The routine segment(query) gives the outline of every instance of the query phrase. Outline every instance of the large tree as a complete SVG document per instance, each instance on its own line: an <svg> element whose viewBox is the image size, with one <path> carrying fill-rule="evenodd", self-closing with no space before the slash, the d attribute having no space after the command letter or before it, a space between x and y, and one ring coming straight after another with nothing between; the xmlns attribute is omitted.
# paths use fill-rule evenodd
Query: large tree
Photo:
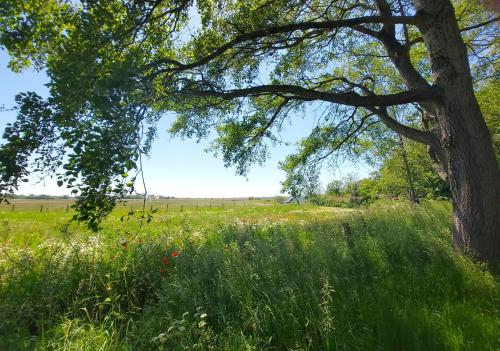
<svg viewBox="0 0 500 351"><path fill-rule="evenodd" d="M50 97L45 101L34 93L19 94L19 119L7 128L0 156L1 191L12 191L30 171L29 165L34 162L36 169L56 173L60 165L59 182L79 191L77 219L88 220L95 227L133 183L134 176L128 174L140 168L140 155L147 152L158 120L166 111L175 111L178 117L171 130L175 135L205 137L214 128L218 132L213 148L220 149L227 164L236 164L239 172L244 173L250 163L263 161L270 144L280 142L279 132L287 120L292 123L301 114L318 122L310 135L300 142L297 154L289 156L282 165L289 175L284 185L293 190L314 177L318 162L341 153L348 156L355 154L367 139L377 138L383 128L388 128L407 138L427 145L436 171L449 182L453 200L453 240L458 248L471 251L484 261L500 261L500 174L487 127L475 97L473 84L497 78L498 51L497 18L477 1L452 2L448 0L377 0L373 1L279 0L139 0L75 1L7 0L1 4L0 39L12 57L11 68L20 70L32 63L47 71L50 78Z"/></svg>

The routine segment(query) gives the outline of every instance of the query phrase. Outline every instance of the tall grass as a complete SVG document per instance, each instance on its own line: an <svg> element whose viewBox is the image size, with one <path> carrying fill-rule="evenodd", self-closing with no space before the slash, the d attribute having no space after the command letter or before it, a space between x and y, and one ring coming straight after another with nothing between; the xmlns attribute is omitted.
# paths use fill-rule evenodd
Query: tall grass
<svg viewBox="0 0 500 351"><path fill-rule="evenodd" d="M27 217L10 217L3 222L9 233L0 255L0 349L79 350L436 350L499 350L500 320L498 277L483 266L455 252L450 242L450 209L447 203L430 202L418 207L403 204L338 213L312 207L285 207L253 208L160 215L137 236L124 242L123 232L135 230L136 223L118 223L118 214L109 220L101 234L93 235L75 226L64 226L64 216L54 214L51 235ZM341 223L348 223L352 232L351 245L342 230ZM32 233L21 230L32 226Z"/></svg>

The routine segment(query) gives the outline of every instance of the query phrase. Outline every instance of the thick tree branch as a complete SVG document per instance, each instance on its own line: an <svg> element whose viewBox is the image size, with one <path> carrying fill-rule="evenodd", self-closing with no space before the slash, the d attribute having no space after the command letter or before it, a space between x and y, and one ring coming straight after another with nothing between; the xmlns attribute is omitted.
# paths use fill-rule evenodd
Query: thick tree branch
<svg viewBox="0 0 500 351"><path fill-rule="evenodd" d="M320 30L330 30L344 28L351 28L365 24L407 24L418 25L418 16L364 16L355 18L337 20L323 21L315 21L301 22L266 28L238 35L227 43L214 49L211 53L200 59L191 63L184 63L168 58L156 60L149 65L151 67L157 67L163 64L170 64L176 66L161 70L161 72L182 71L192 69L206 64L229 50L239 44L275 35L297 31Z"/></svg>
<svg viewBox="0 0 500 351"><path fill-rule="evenodd" d="M377 8L382 16L387 17L392 17L392 13L391 8L387 1L383 0L375 0ZM382 32L386 33L387 35L391 37L395 37L396 30L395 29L395 24L393 23L384 23L383 27L381 31Z"/></svg>
<svg viewBox="0 0 500 351"><path fill-rule="evenodd" d="M430 86L429 84L415 68L412 63L410 58L409 47L406 45L402 45L397 39L395 35L395 28L393 24L384 24L383 28L380 32L376 32L373 36L382 42L391 60L405 81L409 89L422 89ZM390 7L386 1L378 0L380 12L383 16L390 16L391 12Z"/></svg>
<svg viewBox="0 0 500 351"><path fill-rule="evenodd" d="M431 166L433 170L440 178L446 182L448 182L448 174L447 163L445 162L441 162L439 159L438 152L444 153L445 152L441 147L438 151L433 147L428 145L427 147L427 151L431 161ZM444 158L443 154L440 158Z"/></svg>
<svg viewBox="0 0 500 351"><path fill-rule="evenodd" d="M432 133L412 128L402 124L390 117L386 110L386 109L381 108L379 109L369 109L378 115L380 119L387 127L409 139L431 146L435 147L439 145L439 141L437 139Z"/></svg>
<svg viewBox="0 0 500 351"><path fill-rule="evenodd" d="M411 43L407 41L404 45L400 43L395 34L395 26L387 22L380 31L375 31L362 26L358 26L352 29L370 36L378 40L384 45L389 57L401 76L404 80L406 85L409 89L424 89L432 87L429 83L415 68L411 61L410 54ZM434 138L430 132L421 132L417 130L413 134L412 130L405 130L407 127L403 125L398 125L385 111L378 115L388 127L405 136L416 141L422 142L428 145L435 142ZM377 7L380 14L385 17L392 16L391 8L387 1L383 0L376 0ZM429 116L434 116L435 112L435 104L421 100L419 103ZM408 136L404 134L404 131L408 132Z"/></svg>
<svg viewBox="0 0 500 351"><path fill-rule="evenodd" d="M263 85L246 88L223 91L209 90L196 90L188 89L172 93L179 95L211 97L216 97L224 99L230 99L262 95L279 94L292 99L308 101L322 101L329 102L351 106L370 107L384 107L416 102L423 102L436 101L440 99L441 95L439 91L433 88L412 90L399 93L383 95L369 95L371 96L360 95L352 91L339 93L319 91L294 85Z"/></svg>
<svg viewBox="0 0 500 351"><path fill-rule="evenodd" d="M370 36L380 41L385 47L389 57L405 81L407 86L411 89L422 89L430 87L430 85L414 67L410 60L409 49L410 45L402 45L395 37L391 35L391 31L377 31L361 26L354 26L353 29L359 32Z"/></svg>

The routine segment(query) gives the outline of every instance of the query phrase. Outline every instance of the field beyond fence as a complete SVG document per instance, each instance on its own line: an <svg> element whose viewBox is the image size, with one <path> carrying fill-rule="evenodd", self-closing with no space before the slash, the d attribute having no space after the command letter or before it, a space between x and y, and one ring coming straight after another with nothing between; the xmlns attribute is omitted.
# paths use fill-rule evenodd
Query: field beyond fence
<svg viewBox="0 0 500 351"><path fill-rule="evenodd" d="M272 198L257 199L253 198L202 198L198 199L192 198L175 198L173 199L147 199L145 203L140 199L130 199L118 204L117 209L119 210L123 208L134 211L141 211L143 207L147 210L156 209L163 211L197 210L202 209L219 209L235 207L258 206L265 206L283 204L279 201ZM72 199L13 199L6 203L0 203L0 212L31 211L45 212L54 211L72 211L71 206L75 201Z"/></svg>

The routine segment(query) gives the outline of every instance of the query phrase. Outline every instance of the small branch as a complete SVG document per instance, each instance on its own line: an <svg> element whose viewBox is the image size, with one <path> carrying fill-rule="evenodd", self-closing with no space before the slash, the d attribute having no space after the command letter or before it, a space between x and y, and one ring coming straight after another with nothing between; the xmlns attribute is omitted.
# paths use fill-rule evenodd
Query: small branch
<svg viewBox="0 0 500 351"><path fill-rule="evenodd" d="M289 33L296 31L321 30L327 31L342 28L351 28L365 24L386 24L390 25L399 24L407 24L418 25L418 16L365 16L354 18L326 21L314 21L293 23L279 26L265 28L251 32L238 35L225 44L214 49L211 53L200 59L194 62L184 64L171 59L160 59L151 63L148 67L156 67L163 64L174 64L175 66L161 71L172 72L192 69L204 65L233 48L237 45L245 42L255 40L280 34Z"/></svg>
<svg viewBox="0 0 500 351"><path fill-rule="evenodd" d="M362 129L365 124L366 120L370 117L374 115L374 113L370 113L362 117L359 124L355 128L355 129L350 132L345 136L333 147L325 154L316 158L316 159L313 161L317 163L322 161L333 154L333 153L337 151L344 145L350 141L351 139L356 137ZM354 117L357 112L357 109L355 109L349 118L353 121L349 127L350 128L357 123L354 122Z"/></svg>
<svg viewBox="0 0 500 351"><path fill-rule="evenodd" d="M460 32L463 32L475 29L480 28L482 27L498 21L500 21L500 16L499 16L484 22L474 25L462 28L461 30L460 28Z"/></svg>
<svg viewBox="0 0 500 351"><path fill-rule="evenodd" d="M256 139L261 138L264 134L273 124L285 106L288 104L289 100L288 98L284 98L284 99L276 109L272 116L268 121L261 131L260 131L256 134L250 138L250 142L254 142Z"/></svg>
<svg viewBox="0 0 500 351"><path fill-rule="evenodd" d="M484 22L473 25L466 27L462 28L458 31L463 32L483 27L496 22L500 21L500 16L498 17L496 17ZM417 43L423 42L423 38L421 37L419 37L414 39L410 42L409 46L411 46Z"/></svg>

